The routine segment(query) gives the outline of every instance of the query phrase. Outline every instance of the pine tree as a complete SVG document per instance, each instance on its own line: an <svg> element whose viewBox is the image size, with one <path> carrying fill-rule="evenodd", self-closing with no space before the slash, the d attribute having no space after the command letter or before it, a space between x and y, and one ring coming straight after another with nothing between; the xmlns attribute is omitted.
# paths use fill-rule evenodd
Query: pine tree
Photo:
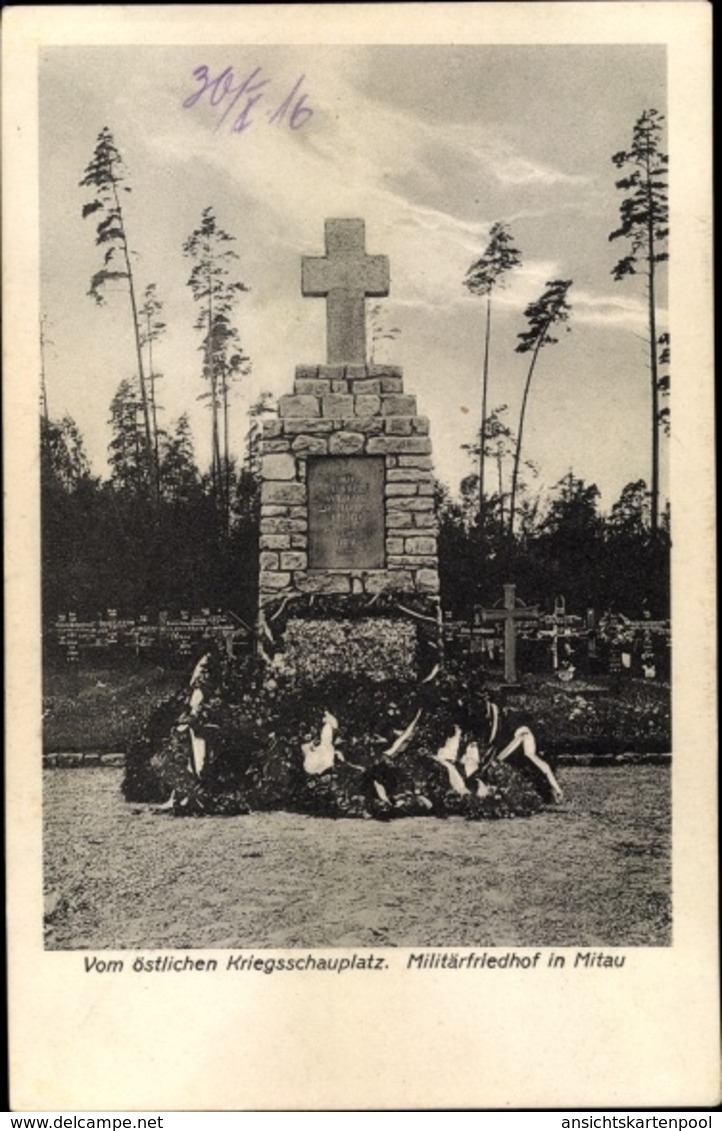
<svg viewBox="0 0 722 1131"><path fill-rule="evenodd" d="M614 154L612 160L616 168L628 170L627 175L616 182L616 187L626 194L620 205L620 227L610 234L609 240L623 238L631 241L631 253L618 261L612 272L616 281L641 272L646 277L651 395L651 530L656 534L659 523L659 400L657 306L657 265L667 260L668 216L667 180L668 158L660 149L664 118L656 109L645 110L635 124L630 148Z"/></svg>
<svg viewBox="0 0 722 1131"><path fill-rule="evenodd" d="M486 298L486 311L481 406L481 435L485 433L488 397L492 294L495 287L504 285L504 277L506 273L521 264L521 254L514 245L507 225L499 222L493 224L490 233L490 241L484 253L468 270L464 282L471 293ZM482 538L484 522L485 448L482 443L479 447L479 531Z"/></svg>
<svg viewBox="0 0 722 1131"><path fill-rule="evenodd" d="M71 492L77 488L80 483L91 479L90 465L85 449L84 442L76 423L72 417L66 415L59 421L53 421L41 414L41 443L40 447L41 461L41 480L44 487L56 486L67 492Z"/></svg>
<svg viewBox="0 0 722 1131"><path fill-rule="evenodd" d="M108 448L108 460L111 470L111 483L117 491L138 495L146 493L149 484L148 465L144 441L143 412L137 385L127 379L122 379L111 403L110 410L111 439Z"/></svg>
<svg viewBox="0 0 722 1131"><path fill-rule="evenodd" d="M218 226L213 209L207 206L203 211L200 225L183 244L184 254L195 262L187 282L199 307L196 329L202 330L203 376L209 386L207 396L211 410L211 480L217 508L227 533L230 520L229 392L232 381L249 372L249 360L240 346L238 332L231 320L239 295L249 289L243 282L231 279L231 264L239 256L229 245L235 239Z"/></svg>
<svg viewBox="0 0 722 1131"><path fill-rule="evenodd" d="M162 497L167 501L175 504L189 502L199 490L200 480L195 460L192 436L188 416L185 412L177 421L173 433L163 436L161 448L161 481Z"/></svg>
<svg viewBox="0 0 722 1131"><path fill-rule="evenodd" d="M140 309L141 323L141 343L147 352L147 372L151 422L153 454L156 475L160 487L160 468L158 410L156 391L156 382L164 375L156 370L154 362L154 345L166 330L166 324L160 319L163 307L157 293L156 284L152 283L146 287L143 297L143 304Z"/></svg>
<svg viewBox="0 0 722 1131"><path fill-rule="evenodd" d="M525 312L529 325L529 329L519 334L520 344L515 348L518 353L531 352L532 356L526 380L521 408L512 479L509 520L509 538L513 539L516 500L519 470L526 410L530 386L540 351L544 345L556 343L558 339L552 336L551 331L554 326L567 321L571 312L571 307L567 300L569 290L572 285L572 280L554 280L546 284L547 289L538 300L529 304Z"/></svg>
<svg viewBox="0 0 722 1131"><path fill-rule="evenodd" d="M96 227L96 245L105 248L103 267L93 275L88 293L99 303L104 302L104 288L110 282L126 280L131 308L133 334L137 363L137 373L144 424L145 459L149 467L153 467L153 446L150 408L144 367L136 292L126 225L120 201L120 192L131 193L130 187L125 182L126 174L122 159L109 128L104 127L98 137L93 156L80 183L80 187L89 187L95 190L93 198L82 207L83 219L98 212L102 216Z"/></svg>

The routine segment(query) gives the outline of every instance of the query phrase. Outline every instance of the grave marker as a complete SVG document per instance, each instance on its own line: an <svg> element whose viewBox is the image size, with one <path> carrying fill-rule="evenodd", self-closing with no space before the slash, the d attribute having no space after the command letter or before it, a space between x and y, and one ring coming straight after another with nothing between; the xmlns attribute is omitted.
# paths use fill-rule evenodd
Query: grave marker
<svg viewBox="0 0 722 1131"><path fill-rule="evenodd" d="M386 256L365 254L365 222L358 219L330 219L325 222L326 257L304 256L302 260L302 292L305 297L326 297L327 341L327 360L329 365L344 364L365 366L366 361L366 320L365 297L386 297L389 292L389 262Z"/></svg>
<svg viewBox="0 0 722 1131"><path fill-rule="evenodd" d="M521 623L538 620L540 615L538 607L525 607L517 608L516 603L516 584L504 584L504 601L502 609L481 609L483 622L504 623L504 677L507 684L512 685L517 684L516 649L516 626Z"/></svg>
<svg viewBox="0 0 722 1131"><path fill-rule="evenodd" d="M312 606L317 594L324 598L330 666L358 668L372 633L363 622L393 610L394 616L412 618L416 628L431 623L441 645L436 521L429 421L417 413L416 396L405 394L401 368L366 362L366 298L389 293L389 266L387 256L366 254L363 220L331 219L325 222L325 256L302 257L302 295L327 299L327 365L297 365L293 393L279 397L277 419L263 422L259 595L259 638L264 655L273 646L282 652L287 607L293 601L293 616L307 621L322 616ZM342 656L334 621L347 620L360 628ZM406 627L395 640L394 619L387 616L383 628L390 647L408 653ZM323 632L317 622L308 633L308 648L324 649ZM293 627L297 655L302 649L303 625Z"/></svg>

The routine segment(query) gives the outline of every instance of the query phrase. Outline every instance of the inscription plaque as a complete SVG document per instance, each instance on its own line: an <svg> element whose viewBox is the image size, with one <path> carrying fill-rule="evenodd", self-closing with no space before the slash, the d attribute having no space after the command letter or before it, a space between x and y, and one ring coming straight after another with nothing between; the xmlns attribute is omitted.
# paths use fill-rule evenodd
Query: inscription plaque
<svg viewBox="0 0 722 1131"><path fill-rule="evenodd" d="M384 456L308 458L309 569L379 569L385 567L384 492Z"/></svg>

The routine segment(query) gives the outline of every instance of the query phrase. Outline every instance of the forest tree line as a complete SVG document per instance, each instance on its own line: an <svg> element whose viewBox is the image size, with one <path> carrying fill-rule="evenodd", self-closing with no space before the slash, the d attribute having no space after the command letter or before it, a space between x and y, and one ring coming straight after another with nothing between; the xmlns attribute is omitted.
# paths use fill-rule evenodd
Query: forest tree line
<svg viewBox="0 0 722 1131"><path fill-rule="evenodd" d="M259 423L269 399L257 403L242 462L229 465L230 524L219 526L212 474L198 469L187 419L183 416L159 446L163 491L158 500L144 475L139 432L143 429L142 408L115 395L111 409L110 477L103 481L92 474L80 434L70 417L57 422L41 420L43 603L46 622L69 610L91 617L111 606L128 615L206 606L228 609L253 623L257 598L260 498ZM669 615L669 509L664 510L659 530L653 535L649 522L649 493L643 480L628 483L606 515L600 512L598 488L568 472L552 491L546 505L534 488L533 470L521 478L518 530L510 544L507 526L513 441L508 447L495 453L496 474L501 476L501 488L486 495L484 531L480 539L477 473L464 478L458 499L440 482L437 486L442 604L455 615L468 616L474 603L495 604L505 581L514 580L523 599L551 607L556 596L564 595L569 611L613 608L633 616L648 608L655 618Z"/></svg>

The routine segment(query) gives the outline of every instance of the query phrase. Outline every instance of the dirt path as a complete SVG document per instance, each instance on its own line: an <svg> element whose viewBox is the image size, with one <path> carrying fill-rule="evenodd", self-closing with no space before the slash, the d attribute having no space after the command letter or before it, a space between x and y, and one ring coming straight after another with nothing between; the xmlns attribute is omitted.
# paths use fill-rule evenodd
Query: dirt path
<svg viewBox="0 0 722 1131"><path fill-rule="evenodd" d="M120 771L113 769L50 770L45 773L46 946L51 949L396 946L591 946L664 945L670 942L669 770L659 766L631 766L615 768L567 768L562 779L569 801L526 820L475 822L461 820L332 821L285 813L259 814L236 818L174 819L125 803L119 794Z"/></svg>

